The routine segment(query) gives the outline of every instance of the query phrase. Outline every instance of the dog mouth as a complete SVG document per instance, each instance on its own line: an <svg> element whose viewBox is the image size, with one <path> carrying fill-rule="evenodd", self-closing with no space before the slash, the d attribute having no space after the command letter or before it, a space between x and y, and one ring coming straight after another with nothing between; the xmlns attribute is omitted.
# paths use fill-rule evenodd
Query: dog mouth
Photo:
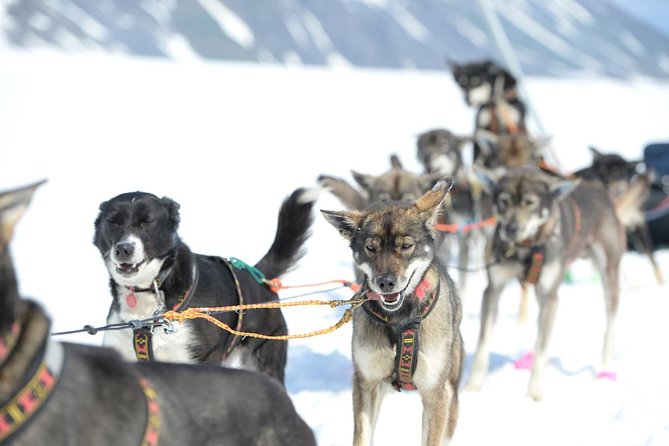
<svg viewBox="0 0 669 446"><path fill-rule="evenodd" d="M116 265L116 271L121 275L125 277L131 276L138 273L139 269L145 262L145 260L141 261L142 262L131 264L133 263L120 263Z"/></svg>
<svg viewBox="0 0 669 446"><path fill-rule="evenodd" d="M393 307L399 305L401 301L400 297L402 296L400 292L385 294L381 294L370 290L365 294L369 300L376 300L380 302L385 306Z"/></svg>

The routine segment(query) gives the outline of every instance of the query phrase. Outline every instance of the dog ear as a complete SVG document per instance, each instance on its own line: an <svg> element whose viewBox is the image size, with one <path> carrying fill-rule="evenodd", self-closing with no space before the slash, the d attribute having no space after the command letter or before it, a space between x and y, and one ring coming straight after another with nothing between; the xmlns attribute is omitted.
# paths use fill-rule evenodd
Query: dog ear
<svg viewBox="0 0 669 446"><path fill-rule="evenodd" d="M603 156L603 153L593 146L589 146L589 150L591 151L593 155L593 159L595 159L595 160Z"/></svg>
<svg viewBox="0 0 669 446"><path fill-rule="evenodd" d="M37 188L46 182L46 179L33 184L9 191L0 193L0 249L4 249L11 239L13 235L15 226L26 211L34 193Z"/></svg>
<svg viewBox="0 0 669 446"><path fill-rule="evenodd" d="M390 158L391 166L391 168L402 169L403 169L403 167L398 155L394 154L392 154Z"/></svg>
<svg viewBox="0 0 669 446"><path fill-rule="evenodd" d="M170 221L176 225L178 225L180 221L180 217L179 213L180 205L175 201L167 197L162 197L161 202L167 207Z"/></svg>
<svg viewBox="0 0 669 446"><path fill-rule="evenodd" d="M444 206L451 204L449 203L445 203L448 193L451 189L454 183L454 179L451 177L446 177L438 181L431 190L422 195L416 202L415 205L421 217L425 219L427 227L432 231L433 231L439 215Z"/></svg>
<svg viewBox="0 0 669 446"><path fill-rule="evenodd" d="M566 198L569 194L575 190L582 180L580 178L573 180L570 179L566 180L559 180L552 183L549 187L550 193L554 199L560 201Z"/></svg>
<svg viewBox="0 0 669 446"><path fill-rule="evenodd" d="M340 235L348 241L352 241L356 233L359 229L362 218L362 213L358 211L335 211L321 210L321 212L327 221L339 231Z"/></svg>
<svg viewBox="0 0 669 446"><path fill-rule="evenodd" d="M363 174L352 170L351 172L353 177L358 184L368 193L372 191L375 183L378 177L373 175Z"/></svg>

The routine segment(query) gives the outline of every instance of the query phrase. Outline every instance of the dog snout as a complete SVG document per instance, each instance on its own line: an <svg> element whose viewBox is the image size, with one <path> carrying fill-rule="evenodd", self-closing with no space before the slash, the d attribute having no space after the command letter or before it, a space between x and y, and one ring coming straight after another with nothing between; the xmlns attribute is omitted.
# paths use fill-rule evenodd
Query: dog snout
<svg viewBox="0 0 669 446"><path fill-rule="evenodd" d="M378 287L382 293L390 293L394 292L394 290L398 282L396 276L393 274L384 274L377 277L375 281Z"/></svg>
<svg viewBox="0 0 669 446"><path fill-rule="evenodd" d="M122 260L131 258L134 254L135 250L135 244L128 242L122 242L115 245L115 250L114 254L117 259Z"/></svg>
<svg viewBox="0 0 669 446"><path fill-rule="evenodd" d="M514 239L516 236L518 232L518 225L517 221L513 220L506 225L505 230L509 238Z"/></svg>

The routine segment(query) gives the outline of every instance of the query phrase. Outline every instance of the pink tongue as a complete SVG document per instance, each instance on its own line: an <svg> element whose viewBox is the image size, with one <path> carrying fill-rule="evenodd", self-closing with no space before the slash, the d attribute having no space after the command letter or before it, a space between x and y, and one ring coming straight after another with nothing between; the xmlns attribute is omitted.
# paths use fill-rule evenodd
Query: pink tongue
<svg viewBox="0 0 669 446"><path fill-rule="evenodd" d="M131 308L135 308L137 304L137 299L133 292L129 292L131 293L127 295L126 300L127 305Z"/></svg>

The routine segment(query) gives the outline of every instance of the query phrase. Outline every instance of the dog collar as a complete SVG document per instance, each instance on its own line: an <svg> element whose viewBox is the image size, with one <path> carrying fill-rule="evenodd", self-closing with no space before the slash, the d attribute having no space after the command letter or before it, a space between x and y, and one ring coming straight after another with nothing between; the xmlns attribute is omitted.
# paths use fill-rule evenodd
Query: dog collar
<svg viewBox="0 0 669 446"><path fill-rule="evenodd" d="M38 355L33 367L33 372L22 388L0 407L0 443L3 443L12 437L31 422L33 418L45 405L54 391L63 367L64 355L62 344L55 342L51 342L47 340L44 349L44 355Z"/></svg>

